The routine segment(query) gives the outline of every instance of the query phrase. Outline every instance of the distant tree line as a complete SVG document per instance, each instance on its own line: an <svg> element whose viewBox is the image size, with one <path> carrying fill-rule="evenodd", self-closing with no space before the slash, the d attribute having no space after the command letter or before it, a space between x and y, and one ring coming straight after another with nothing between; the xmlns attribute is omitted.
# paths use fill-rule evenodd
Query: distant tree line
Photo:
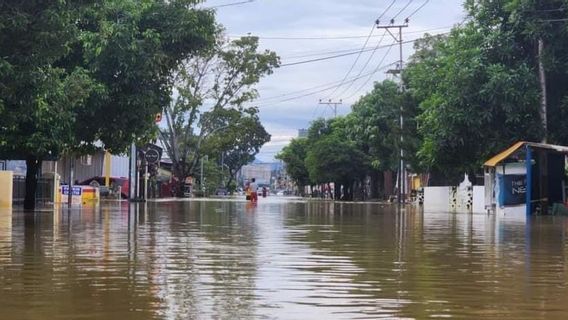
<svg viewBox="0 0 568 320"><path fill-rule="evenodd" d="M319 119L310 125L308 139L295 139L277 156L286 163L288 172L299 186L303 186L334 182L343 192L342 197L348 199L357 198L369 180L369 197L381 198L394 191L385 189L385 181L395 179L398 165L402 134L406 161L412 173L430 173L430 185L456 184L464 172L473 175L481 173L483 161L517 141L524 140L567 145L568 141L568 24L567 1L554 1L510 0L506 1L468 0L463 4L468 15L463 23L454 27L449 34L433 36L427 34L415 44L415 51L402 73L403 90L395 83L389 80L375 84L373 90L356 101L348 115L329 120ZM545 132L541 114L542 93L538 64L542 64L546 82L547 128ZM402 133L399 121L401 105L404 111L405 125Z"/></svg>

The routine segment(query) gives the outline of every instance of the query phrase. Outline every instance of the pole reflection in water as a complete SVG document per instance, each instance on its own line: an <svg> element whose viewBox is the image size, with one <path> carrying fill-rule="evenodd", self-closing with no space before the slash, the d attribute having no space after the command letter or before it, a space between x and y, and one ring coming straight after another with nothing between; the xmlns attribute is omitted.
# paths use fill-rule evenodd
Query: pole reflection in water
<svg viewBox="0 0 568 320"><path fill-rule="evenodd" d="M247 202L235 199L137 203L114 202L91 208L78 208L26 213L17 209L0 211L0 306L3 319L211 319L277 318L282 319L424 318L435 317L501 319L505 318L564 319L568 317L568 307L563 303L568 295L567 247L566 234L568 220L563 217L516 218L482 214L424 213L414 208L364 203L339 203L269 197L252 206Z"/></svg>

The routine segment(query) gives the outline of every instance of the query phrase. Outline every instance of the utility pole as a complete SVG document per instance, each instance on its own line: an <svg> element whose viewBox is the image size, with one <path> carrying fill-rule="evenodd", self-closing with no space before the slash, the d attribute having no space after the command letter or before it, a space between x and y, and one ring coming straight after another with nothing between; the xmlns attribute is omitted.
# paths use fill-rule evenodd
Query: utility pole
<svg viewBox="0 0 568 320"><path fill-rule="evenodd" d="M334 112L334 118L337 117L337 106L342 104L342 100L336 101L335 102L330 99L326 102L322 101L322 99L320 99L318 104L327 105L333 108Z"/></svg>
<svg viewBox="0 0 568 320"><path fill-rule="evenodd" d="M408 18L404 20L404 24L395 25L394 19L390 19L390 24L386 25L381 25L379 20L376 21L377 29L385 29L390 35L399 45L399 59L398 68L395 70L389 70L389 73L401 75L403 68L403 42L402 29L408 27ZM398 175L399 183L397 199L399 204L403 204L405 202L406 188L406 173L404 157L404 150L403 146L404 140L403 134L404 124L404 118L403 116L404 108L401 100L400 107L400 131L401 129L400 138L400 156L399 171ZM402 77L400 77L399 88L400 92L404 91ZM398 29L398 36L392 33L390 29Z"/></svg>
<svg viewBox="0 0 568 320"><path fill-rule="evenodd" d="M544 132L542 143L547 143L547 100L546 79L546 75L543 63L544 46L544 42L541 36L538 40L538 57L539 75L539 79L541 90L541 102L540 115L543 128Z"/></svg>

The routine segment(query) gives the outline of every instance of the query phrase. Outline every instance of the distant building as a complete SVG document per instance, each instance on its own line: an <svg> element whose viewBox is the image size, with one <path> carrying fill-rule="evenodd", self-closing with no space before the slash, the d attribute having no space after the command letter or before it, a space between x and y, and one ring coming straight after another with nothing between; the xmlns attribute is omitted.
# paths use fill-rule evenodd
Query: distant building
<svg viewBox="0 0 568 320"><path fill-rule="evenodd" d="M299 129L298 132L298 138L307 138L308 136L308 129Z"/></svg>
<svg viewBox="0 0 568 320"><path fill-rule="evenodd" d="M271 177L273 165L272 163L255 163L257 164L246 165L241 168L239 176L239 181L251 180L249 179L255 178L258 184L264 184L269 185L271 182Z"/></svg>

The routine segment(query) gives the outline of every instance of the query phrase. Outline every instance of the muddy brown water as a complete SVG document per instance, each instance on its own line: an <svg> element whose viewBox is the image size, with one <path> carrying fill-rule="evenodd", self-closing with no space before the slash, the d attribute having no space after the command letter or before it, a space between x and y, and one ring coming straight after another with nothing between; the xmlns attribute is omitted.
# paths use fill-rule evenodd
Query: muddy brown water
<svg viewBox="0 0 568 320"><path fill-rule="evenodd" d="M103 204L97 208L49 210L28 214L18 209L0 211L0 319L364 319L391 318L400 319L454 318L459 319L568 319L567 219L562 217L503 217L481 214L427 213L409 208L403 211L376 204L347 204L305 201L275 197L261 200L255 208L240 200L179 201L130 205L126 202Z"/></svg>

